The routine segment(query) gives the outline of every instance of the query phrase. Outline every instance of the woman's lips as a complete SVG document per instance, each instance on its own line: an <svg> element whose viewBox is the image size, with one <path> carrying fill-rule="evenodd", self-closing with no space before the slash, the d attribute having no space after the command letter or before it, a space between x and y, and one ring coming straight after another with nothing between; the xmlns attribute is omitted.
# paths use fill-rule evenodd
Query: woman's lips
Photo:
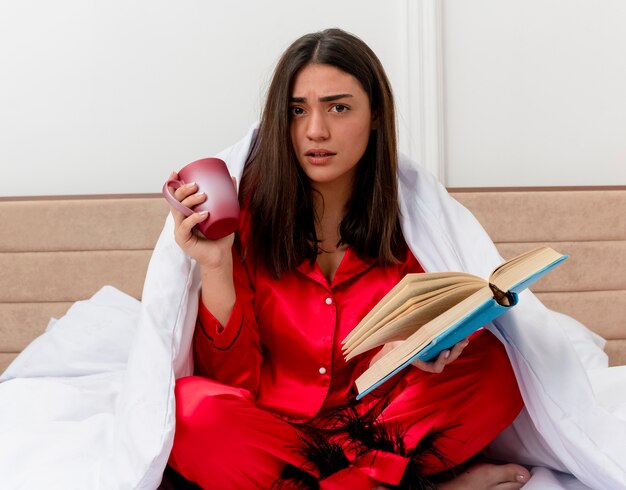
<svg viewBox="0 0 626 490"><path fill-rule="evenodd" d="M306 152L305 156L308 162L313 165L324 165L330 162L336 153L323 149L314 149Z"/></svg>

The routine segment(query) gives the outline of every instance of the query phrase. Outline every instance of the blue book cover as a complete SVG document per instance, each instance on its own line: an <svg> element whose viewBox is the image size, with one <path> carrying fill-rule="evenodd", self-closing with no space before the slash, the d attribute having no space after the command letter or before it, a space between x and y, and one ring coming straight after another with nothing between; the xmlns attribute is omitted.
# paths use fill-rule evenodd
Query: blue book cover
<svg viewBox="0 0 626 490"><path fill-rule="evenodd" d="M495 277L501 276L500 280L495 282L509 284L505 291L484 280L485 286L450 308L422 327L426 330L432 324L438 323L445 326L423 346L423 336L418 328L397 347L375 362L356 381L358 395L356 399L360 399L397 374L417 360L430 361L436 358L442 351L450 348L510 309L518 303L520 292L526 289L548 273L568 257L560 254L547 247L543 247L523 255L504 264L506 265L518 261L511 269L518 268L514 277L502 266L491 275ZM520 273L519 263L524 261L525 257L543 250L548 250L544 254L544 265L536 267L533 271L519 279ZM387 296L380 301L388 301ZM511 283L511 276L516 278ZM367 335L361 334L361 338Z"/></svg>

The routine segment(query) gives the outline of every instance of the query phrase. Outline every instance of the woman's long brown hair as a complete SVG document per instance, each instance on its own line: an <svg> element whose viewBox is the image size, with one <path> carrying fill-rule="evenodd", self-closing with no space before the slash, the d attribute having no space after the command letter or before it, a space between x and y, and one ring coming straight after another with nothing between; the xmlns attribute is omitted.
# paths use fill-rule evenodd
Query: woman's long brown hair
<svg viewBox="0 0 626 490"><path fill-rule="evenodd" d="M371 49L357 37L338 29L329 29L300 37L285 52L277 64L269 89L256 140L243 172L240 196L241 203L248 205L249 217L247 238L243 249L251 248L255 256L275 277L297 266L306 259L314 261L320 252L315 226L315 217L311 184L298 163L291 140L289 101L295 75L305 66L311 63L331 65L355 77L368 95L375 122L366 151L358 164L353 193L340 226L340 244L348 244L360 257L378 259L382 265L399 261L403 242L400 229L397 190L397 152L394 105L391 88L381 63Z"/></svg>

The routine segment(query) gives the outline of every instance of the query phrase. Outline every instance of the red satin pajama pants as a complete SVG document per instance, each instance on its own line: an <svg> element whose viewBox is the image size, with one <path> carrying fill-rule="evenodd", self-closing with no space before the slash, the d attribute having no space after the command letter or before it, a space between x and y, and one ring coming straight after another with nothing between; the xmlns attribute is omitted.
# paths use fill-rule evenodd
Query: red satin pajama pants
<svg viewBox="0 0 626 490"><path fill-rule="evenodd" d="M301 444L297 427L268 412L258 408L249 392L200 377L179 378L176 387L176 432L169 464L186 478L197 483L204 489L269 489L287 462L299 467L305 462L295 449ZM406 430L405 443L411 449L425 435L433 430L443 430L444 437L438 438L438 446L451 463L460 464L480 451L502 430L512 422L521 410L523 404L513 372L503 347L491 333L483 331L474 336L460 357L438 374L427 373L410 367L392 389L389 405L381 412L384 423L400 425ZM322 489L358 488L373 488L380 482L397 484L407 462L390 454L391 460L382 456L360 462L321 481ZM446 469L441 461L433 457L426 460L426 474L433 474ZM365 397L363 407L373 403Z"/></svg>

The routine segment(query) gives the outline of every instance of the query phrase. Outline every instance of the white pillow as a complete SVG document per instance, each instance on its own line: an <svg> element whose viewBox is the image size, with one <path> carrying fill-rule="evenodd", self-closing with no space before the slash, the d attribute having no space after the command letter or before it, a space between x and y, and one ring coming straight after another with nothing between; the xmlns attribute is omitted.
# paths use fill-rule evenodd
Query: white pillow
<svg viewBox="0 0 626 490"><path fill-rule="evenodd" d="M51 321L47 330L28 345L8 367L0 377L0 381L16 378L22 378L88 375L117 370L125 368L132 339L135 333L141 302L110 286L105 286L88 300L74 303L61 319Z"/></svg>

